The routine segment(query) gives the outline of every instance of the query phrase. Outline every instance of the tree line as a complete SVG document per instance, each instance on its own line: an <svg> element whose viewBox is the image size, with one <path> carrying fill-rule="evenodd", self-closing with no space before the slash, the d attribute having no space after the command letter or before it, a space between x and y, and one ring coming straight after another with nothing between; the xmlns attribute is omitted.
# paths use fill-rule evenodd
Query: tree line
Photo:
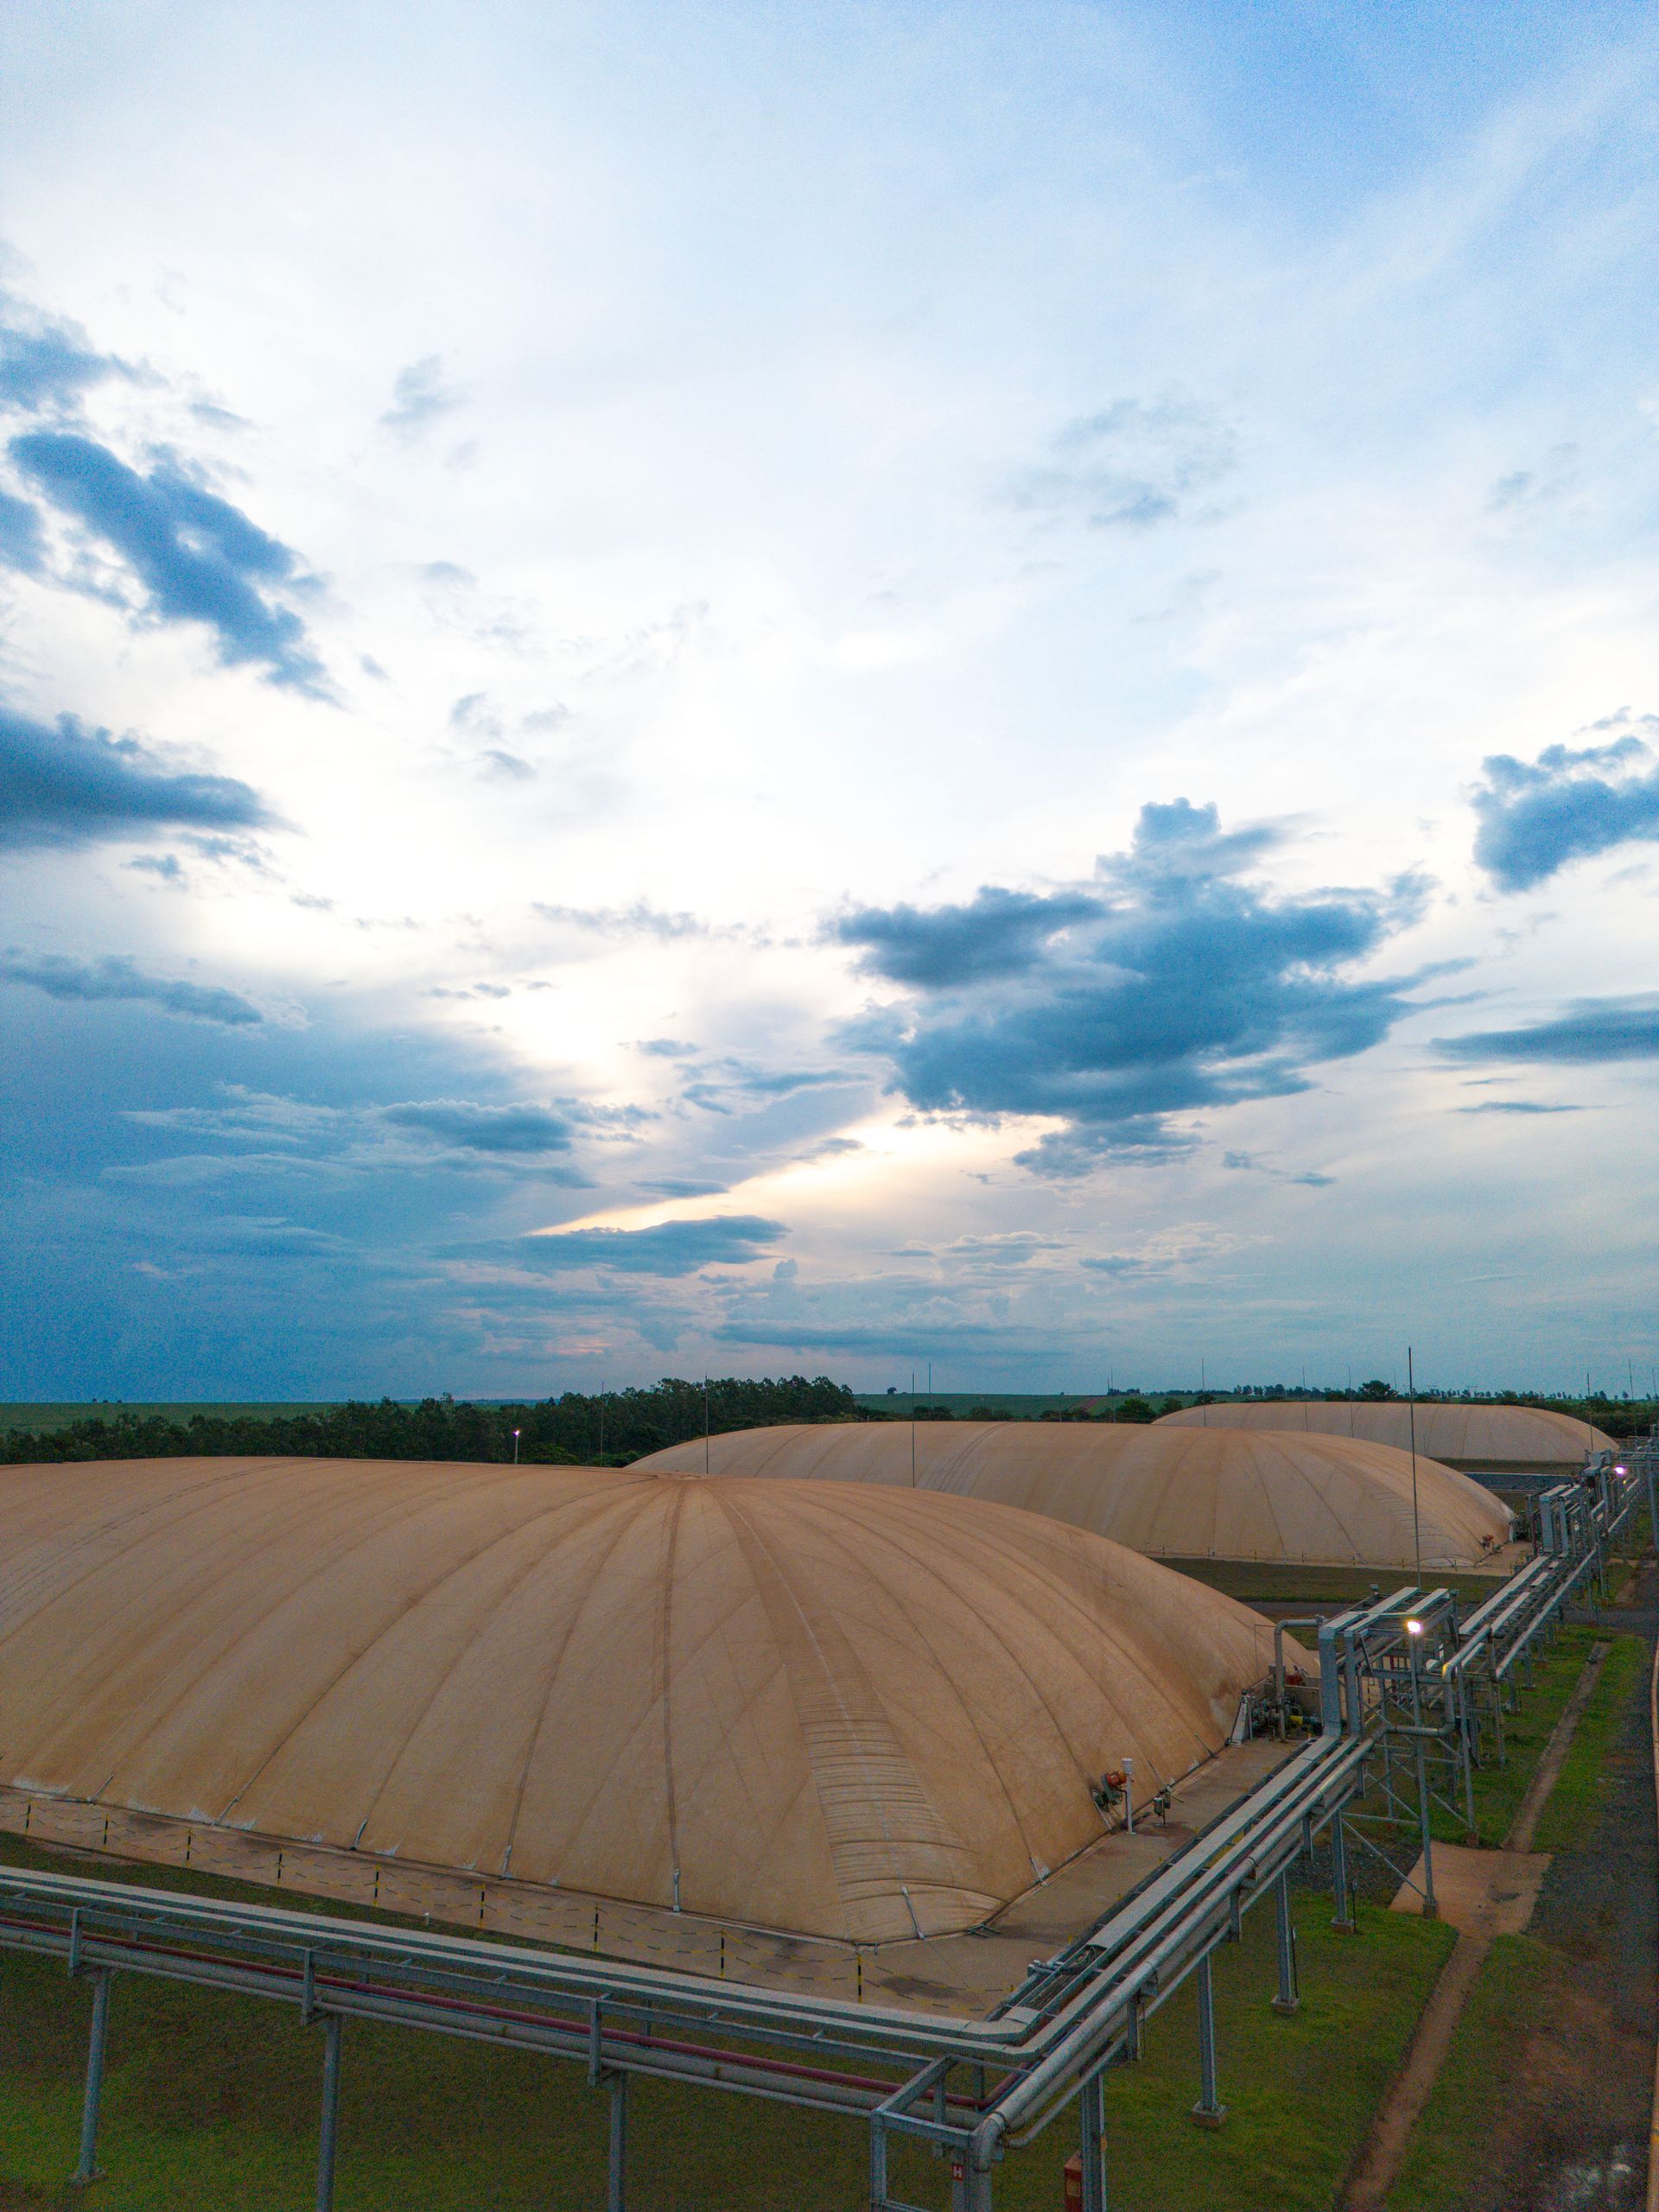
<svg viewBox="0 0 1659 2212"><path fill-rule="evenodd" d="M530 1464L616 1465L704 1434L785 1422L853 1421L862 1417L850 1390L828 1378L796 1376L775 1379L712 1378L706 1382L666 1377L652 1386L589 1395L573 1391L537 1402L487 1405L438 1396L410 1405L387 1399L269 1415L207 1412L179 1420L114 1412L43 1432L16 1431L0 1436L0 1461L11 1464L192 1456L280 1456L504 1462L515 1458Z"/></svg>

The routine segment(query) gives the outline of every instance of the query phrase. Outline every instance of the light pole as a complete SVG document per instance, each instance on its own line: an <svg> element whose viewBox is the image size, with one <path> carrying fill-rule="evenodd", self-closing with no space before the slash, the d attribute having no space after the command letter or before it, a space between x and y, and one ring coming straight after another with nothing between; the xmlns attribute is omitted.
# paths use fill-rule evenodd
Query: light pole
<svg viewBox="0 0 1659 2212"><path fill-rule="evenodd" d="M514 1445L513 1459L514 1465L518 1465L519 1462L519 1449L521 1432L519 1428L515 1428L512 1433Z"/></svg>

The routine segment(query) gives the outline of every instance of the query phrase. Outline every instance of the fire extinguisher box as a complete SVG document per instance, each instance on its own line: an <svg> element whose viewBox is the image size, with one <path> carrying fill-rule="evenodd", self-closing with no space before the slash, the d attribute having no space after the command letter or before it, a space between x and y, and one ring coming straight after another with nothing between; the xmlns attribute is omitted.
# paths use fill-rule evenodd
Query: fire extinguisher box
<svg viewBox="0 0 1659 2212"><path fill-rule="evenodd" d="M1065 2162L1064 2168L1064 2212L1083 2212L1083 2179L1081 2154L1074 2152Z"/></svg>

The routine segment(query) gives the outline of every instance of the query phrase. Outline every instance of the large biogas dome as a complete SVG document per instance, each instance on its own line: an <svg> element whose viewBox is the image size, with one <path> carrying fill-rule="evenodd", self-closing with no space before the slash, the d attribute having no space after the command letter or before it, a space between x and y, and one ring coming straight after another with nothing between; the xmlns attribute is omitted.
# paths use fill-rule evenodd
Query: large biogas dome
<svg viewBox="0 0 1659 2212"><path fill-rule="evenodd" d="M1452 1469L1418 1459L1414 1522L1411 1459L1386 1446L1326 1436L1069 1423L872 1423L790 1426L738 1432L676 1446L636 1463L636 1471L766 1478L815 1478L942 1492L1039 1512L1156 1557L1309 1561L1413 1569L1420 1550L1424 1570L1478 1566L1510 1539L1510 1514L1491 1492Z"/></svg>
<svg viewBox="0 0 1659 2212"><path fill-rule="evenodd" d="M1400 1401L1225 1402L1165 1414L1154 1427L1245 1429L1344 1437L1405 1450L1414 1441L1416 1450L1457 1469L1491 1472L1567 1473L1580 1469L1587 1456L1611 1448L1613 1440L1587 1422L1558 1412L1533 1407L1420 1402L1414 1408Z"/></svg>
<svg viewBox="0 0 1659 2212"><path fill-rule="evenodd" d="M722 1919L863 1942L974 1926L1102 1834L1090 1780L1128 1754L1148 1786L1180 1778L1225 1744L1243 1691L1270 1669L1272 1630L1248 1609L1088 1531L984 1501L872 1486L442 1463L180 1459L10 1467L0 1473L0 1780L10 1790L194 1824L195 1840L231 1830Z"/></svg>

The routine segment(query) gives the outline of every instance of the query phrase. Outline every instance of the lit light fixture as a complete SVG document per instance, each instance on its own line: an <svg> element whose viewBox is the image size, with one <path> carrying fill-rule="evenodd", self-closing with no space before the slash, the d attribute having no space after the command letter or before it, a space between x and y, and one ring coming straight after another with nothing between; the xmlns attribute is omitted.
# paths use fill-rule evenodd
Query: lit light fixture
<svg viewBox="0 0 1659 2212"><path fill-rule="evenodd" d="M1622 1464L1614 1465L1613 1471L1616 1475L1624 1476L1628 1472L1627 1467Z"/></svg>
<svg viewBox="0 0 1659 2212"><path fill-rule="evenodd" d="M1423 1623L1417 1619L1408 1619L1405 1624L1408 1633L1414 1636L1421 1636L1423 1632Z"/></svg>

